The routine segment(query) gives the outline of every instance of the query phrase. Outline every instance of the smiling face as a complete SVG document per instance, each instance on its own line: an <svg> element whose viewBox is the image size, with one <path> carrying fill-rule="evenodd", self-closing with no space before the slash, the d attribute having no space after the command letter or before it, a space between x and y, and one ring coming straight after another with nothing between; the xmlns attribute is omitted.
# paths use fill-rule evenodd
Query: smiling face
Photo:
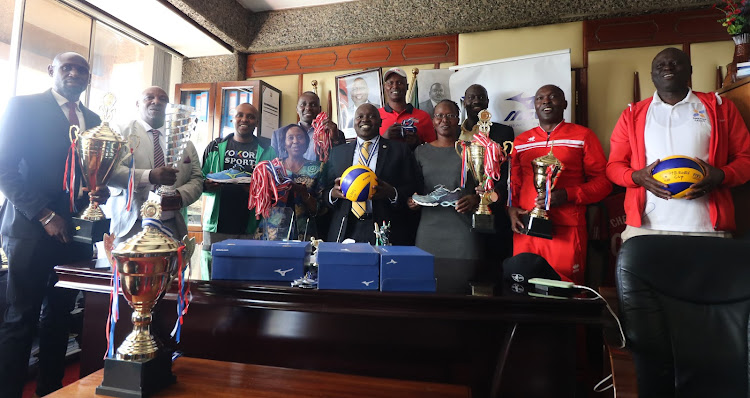
<svg viewBox="0 0 750 398"><path fill-rule="evenodd" d="M303 93L298 100L297 108L297 112L301 122L308 124L311 124L314 119L321 112L321 108L320 101L319 97L313 93Z"/></svg>
<svg viewBox="0 0 750 398"><path fill-rule="evenodd" d="M139 110L139 114L142 120L146 122L153 128L159 128L164 125L165 119L165 110L166 106L169 101L169 98L165 91L159 87L154 86L146 89L142 92L141 97L136 104Z"/></svg>
<svg viewBox="0 0 750 398"><path fill-rule="evenodd" d="M308 147L309 141L309 136L300 126L294 125L286 131L285 140L285 148L291 158L297 159L302 158Z"/></svg>
<svg viewBox="0 0 750 398"><path fill-rule="evenodd" d="M359 106L355 112L354 119L354 128L357 134L357 136L365 140L369 140L375 137L379 132L382 120L381 119L377 108L370 104L364 104Z"/></svg>
<svg viewBox="0 0 750 398"><path fill-rule="evenodd" d="M248 138L252 136L257 124L258 111L254 106L248 103L239 104L235 109L235 114L233 120L236 134L243 138Z"/></svg>
<svg viewBox="0 0 750 398"><path fill-rule="evenodd" d="M365 103L368 99L369 93L369 89L367 84L365 80L361 78L357 78L352 82L351 89L351 98L354 103L355 107Z"/></svg>
<svg viewBox="0 0 750 398"><path fill-rule="evenodd" d="M57 92L70 101L77 101L81 93L85 90L91 79L90 68L88 62L81 55L71 52L56 55L52 64L48 66L48 75L53 78L53 86L56 92Z"/></svg>
<svg viewBox="0 0 750 398"><path fill-rule="evenodd" d="M408 86L406 77L403 77L396 73L391 73L388 77L384 82L384 89L385 95L389 102L398 103L405 102L406 94Z"/></svg>
<svg viewBox="0 0 750 398"><path fill-rule="evenodd" d="M457 106L450 102L441 102L434 108L433 125L438 136L451 138L454 140L458 138L459 132L459 120L458 116L459 112Z"/></svg>
<svg viewBox="0 0 750 398"><path fill-rule="evenodd" d="M468 115L474 119L478 118L478 113L483 110L488 108L489 103L487 90L482 85L475 84L467 88L464 98L464 105Z"/></svg>
<svg viewBox="0 0 750 398"><path fill-rule="evenodd" d="M537 117L542 125L559 124L563 119L563 113L567 106L568 105L563 92L559 87L552 85L547 85L540 88L536 93L534 103Z"/></svg>
<svg viewBox="0 0 750 398"><path fill-rule="evenodd" d="M652 61L651 72L651 78L658 92L678 92L687 90L689 80L692 73L692 68L688 55L682 51L675 48L667 48L659 53Z"/></svg>

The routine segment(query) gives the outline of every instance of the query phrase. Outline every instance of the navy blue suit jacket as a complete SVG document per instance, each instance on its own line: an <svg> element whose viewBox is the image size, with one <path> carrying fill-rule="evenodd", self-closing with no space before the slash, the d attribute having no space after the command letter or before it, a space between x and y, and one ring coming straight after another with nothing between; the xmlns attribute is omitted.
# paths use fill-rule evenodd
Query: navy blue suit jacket
<svg viewBox="0 0 750 398"><path fill-rule="evenodd" d="M52 94L51 90L38 94L14 97L9 102L0 124L0 190L7 198L2 210L0 235L24 239L36 239L48 236L35 216L44 208L49 208L70 223L69 195L64 192L63 183L65 165L70 144L68 119ZM97 115L85 107L81 106L86 128L90 129L99 125L101 121ZM76 185L80 186L81 179L80 168L76 174ZM87 202L85 196L78 206L80 211Z"/></svg>

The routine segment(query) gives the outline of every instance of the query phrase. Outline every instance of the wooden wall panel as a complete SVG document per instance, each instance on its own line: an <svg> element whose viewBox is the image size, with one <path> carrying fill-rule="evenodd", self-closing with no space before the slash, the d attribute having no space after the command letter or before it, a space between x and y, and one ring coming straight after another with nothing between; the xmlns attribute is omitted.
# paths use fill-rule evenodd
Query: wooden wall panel
<svg viewBox="0 0 750 398"><path fill-rule="evenodd" d="M328 71L399 66L414 64L447 63L457 63L458 53L457 49L458 41L458 35L446 35L433 37L377 42L324 48L261 54L252 54L248 56L246 77L249 79L267 76L284 75Z"/></svg>
<svg viewBox="0 0 750 398"><path fill-rule="evenodd" d="M711 8L699 10L618 18L584 21L584 52L588 51L651 46L679 43L683 44L727 40L729 36L724 28L717 21L723 14L718 10Z"/></svg>

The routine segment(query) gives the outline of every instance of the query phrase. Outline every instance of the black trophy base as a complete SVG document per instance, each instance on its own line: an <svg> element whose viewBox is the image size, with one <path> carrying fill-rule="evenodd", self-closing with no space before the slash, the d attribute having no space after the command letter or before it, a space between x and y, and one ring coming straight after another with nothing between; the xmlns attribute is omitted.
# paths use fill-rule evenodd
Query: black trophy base
<svg viewBox="0 0 750 398"><path fill-rule="evenodd" d="M477 232L484 233L495 233L494 222L494 215L490 214L476 214L476 213L472 215L472 229Z"/></svg>
<svg viewBox="0 0 750 398"><path fill-rule="evenodd" d="M98 221L93 221L75 217L72 218L74 229L73 240L82 243L93 244L103 240L103 235L109 232L110 220L106 218Z"/></svg>
<svg viewBox="0 0 750 398"><path fill-rule="evenodd" d="M101 385L96 388L96 394L114 397L129 398L139 398L148 397L158 391L176 382L176 378L171 371L172 360L170 354L162 354L155 358L143 361L128 361L109 358L105 359L103 380Z"/></svg>
<svg viewBox="0 0 750 398"><path fill-rule="evenodd" d="M551 240L553 236L553 226L552 222L548 219L541 218L537 217L533 217L528 214L524 214L526 215L522 215L522 222L525 226L522 232L527 235Z"/></svg>
<svg viewBox="0 0 750 398"><path fill-rule="evenodd" d="M182 202L180 196L176 194L172 195L166 194L161 194L161 203L162 211L174 211L182 209Z"/></svg>

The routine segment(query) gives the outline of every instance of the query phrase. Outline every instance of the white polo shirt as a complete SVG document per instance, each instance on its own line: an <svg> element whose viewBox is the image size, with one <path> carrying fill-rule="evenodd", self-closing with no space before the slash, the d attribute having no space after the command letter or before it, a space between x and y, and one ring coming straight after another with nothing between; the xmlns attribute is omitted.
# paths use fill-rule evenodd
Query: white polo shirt
<svg viewBox="0 0 750 398"><path fill-rule="evenodd" d="M669 156L682 155L701 159L708 162L711 125L704 105L690 88L686 97L675 105L666 104L656 92L647 112L644 135L646 164L650 164L659 159L663 159ZM709 215L708 194L693 200L677 199L663 200L647 191L646 204L642 218L642 228L658 230L686 232L714 232Z"/></svg>

